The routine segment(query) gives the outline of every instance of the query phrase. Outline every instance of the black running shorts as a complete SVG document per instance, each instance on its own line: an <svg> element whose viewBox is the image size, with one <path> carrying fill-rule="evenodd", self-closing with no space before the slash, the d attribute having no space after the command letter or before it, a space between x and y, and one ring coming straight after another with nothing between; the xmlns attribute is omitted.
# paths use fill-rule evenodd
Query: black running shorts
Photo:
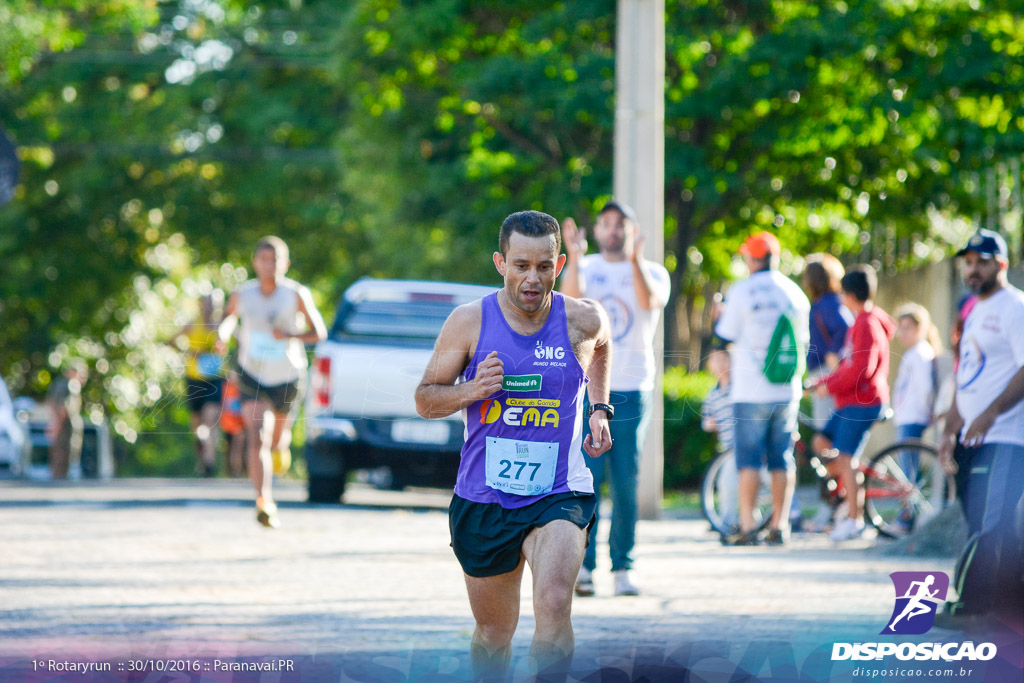
<svg viewBox="0 0 1024 683"><path fill-rule="evenodd" d="M190 412L195 413L200 413L204 405L208 403L220 404L222 396L222 383L220 379L212 380L206 380L186 378L186 400Z"/></svg>
<svg viewBox="0 0 1024 683"><path fill-rule="evenodd" d="M522 508L507 509L496 503L476 503L454 495L450 505L449 514L451 545L465 573L476 578L495 576L515 570L520 561L523 543L530 532L552 521L563 519L572 522L585 531L587 536L596 519L597 496L587 493L566 492L551 495Z"/></svg>
<svg viewBox="0 0 1024 683"><path fill-rule="evenodd" d="M253 401L260 400L270 404L274 412L279 414L292 413L298 410L300 401L304 392L305 382L303 377L291 382L278 385L268 386L261 384L258 380L239 368L237 385L243 400Z"/></svg>

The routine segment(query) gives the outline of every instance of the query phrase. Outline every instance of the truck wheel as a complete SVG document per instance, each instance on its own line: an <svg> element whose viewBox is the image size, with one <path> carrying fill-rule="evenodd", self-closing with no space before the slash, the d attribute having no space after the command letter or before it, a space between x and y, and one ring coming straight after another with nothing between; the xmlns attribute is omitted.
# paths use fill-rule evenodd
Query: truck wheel
<svg viewBox="0 0 1024 683"><path fill-rule="evenodd" d="M406 487L408 478L406 473L402 468L391 466L388 470L384 477L382 477L379 487L385 490L400 491Z"/></svg>
<svg viewBox="0 0 1024 683"><path fill-rule="evenodd" d="M345 489L346 477L344 473L340 476L320 476L310 475L308 482L308 501L311 503L339 503Z"/></svg>

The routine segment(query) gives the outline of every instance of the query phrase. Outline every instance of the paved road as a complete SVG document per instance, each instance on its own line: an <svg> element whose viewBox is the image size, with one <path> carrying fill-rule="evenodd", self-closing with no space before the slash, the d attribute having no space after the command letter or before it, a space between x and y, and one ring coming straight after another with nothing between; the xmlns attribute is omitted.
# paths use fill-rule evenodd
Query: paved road
<svg viewBox="0 0 1024 683"><path fill-rule="evenodd" d="M296 655L324 660L357 653L375 662L401 652L465 652L473 626L460 570L448 546L447 493L437 491L383 492L354 485L346 495L346 506L306 505L303 487L292 481L278 487L284 527L271 531L256 525L246 483L226 480L119 480L107 483L48 484L0 481L0 656L11 661L48 653L114 658L136 653L197 656ZM868 552L872 539L836 547L820 536L797 536L789 548L723 548L701 519L666 519L639 523L636 580L644 595L636 598L613 598L607 565L598 567L598 597L575 600L574 619L580 652L634 652L645 647L665 652L718 640L741 648L746 644L771 641L807 651L836 639L875 640L894 604L889 572L900 570L952 570L952 559L890 558ZM532 628L529 586L524 586L524 610L515 642L517 654L526 652ZM449 665L431 659L440 672Z"/></svg>

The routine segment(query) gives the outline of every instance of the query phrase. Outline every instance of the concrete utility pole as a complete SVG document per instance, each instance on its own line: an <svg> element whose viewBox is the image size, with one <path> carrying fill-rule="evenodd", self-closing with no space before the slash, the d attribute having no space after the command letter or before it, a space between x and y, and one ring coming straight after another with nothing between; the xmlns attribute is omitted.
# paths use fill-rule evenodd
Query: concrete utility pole
<svg viewBox="0 0 1024 683"><path fill-rule="evenodd" d="M619 0L617 10L616 63L616 107L614 153L614 193L617 198L633 206L637 212L642 233L646 236L644 257L662 264L664 257L664 90L665 68L665 0ZM655 389L651 421L641 459L638 498L640 516L644 519L659 518L663 494L663 411L661 371L663 367L664 328L662 316L656 336L655 351L659 371Z"/></svg>

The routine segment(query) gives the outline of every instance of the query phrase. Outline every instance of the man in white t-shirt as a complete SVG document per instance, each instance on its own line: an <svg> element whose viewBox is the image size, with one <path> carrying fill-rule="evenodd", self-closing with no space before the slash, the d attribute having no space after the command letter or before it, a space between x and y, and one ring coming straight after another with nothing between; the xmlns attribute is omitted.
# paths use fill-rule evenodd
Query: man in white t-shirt
<svg viewBox="0 0 1024 683"><path fill-rule="evenodd" d="M639 459L650 417L651 395L655 385L656 369L654 338L660 313L669 299L670 283L668 272L663 266L643 258L644 237L640 233L636 215L632 208L622 202L610 201L601 209L593 232L600 253L587 255L584 231L578 228L572 218L566 218L562 225L568 259L562 288L563 294L597 300L607 312L612 327L611 402L615 408L612 449L599 459L585 459L594 476L594 489L599 493L607 475L613 504L609 542L616 595L638 595L638 590L630 580L637 514L637 488ZM596 566L597 523L591 527L588 547L576 586L576 594L583 596L594 595L592 573Z"/></svg>
<svg viewBox="0 0 1024 683"><path fill-rule="evenodd" d="M966 320L961 340L954 401L948 416L938 457L949 471L959 471L969 538L957 567L955 582L960 601L948 604L943 620L936 625L961 628L991 616L1012 618L1020 623L1024 594L1020 520L1024 503L1024 316L1024 293L1007 283L1008 254L1007 245L999 234L982 228L956 256L961 257L964 282L979 299Z"/></svg>
<svg viewBox="0 0 1024 683"><path fill-rule="evenodd" d="M772 545L785 544L789 533L789 512L795 484L795 464L792 453L797 436L797 414L801 388L802 365L809 338L809 301L798 285L777 271L781 249L777 238L769 232L760 232L749 237L740 248L750 274L748 278L732 285L728 291L723 313L714 329L718 344L729 344L732 364L730 394L734 412L734 447L739 476L740 531L726 539L729 545L754 545L760 542L753 514L759 486L759 469L766 462L772 478L773 512L765 542ZM791 348L773 347L773 340L783 337L776 332L784 325L790 327ZM791 358L788 371L775 370L772 359Z"/></svg>

